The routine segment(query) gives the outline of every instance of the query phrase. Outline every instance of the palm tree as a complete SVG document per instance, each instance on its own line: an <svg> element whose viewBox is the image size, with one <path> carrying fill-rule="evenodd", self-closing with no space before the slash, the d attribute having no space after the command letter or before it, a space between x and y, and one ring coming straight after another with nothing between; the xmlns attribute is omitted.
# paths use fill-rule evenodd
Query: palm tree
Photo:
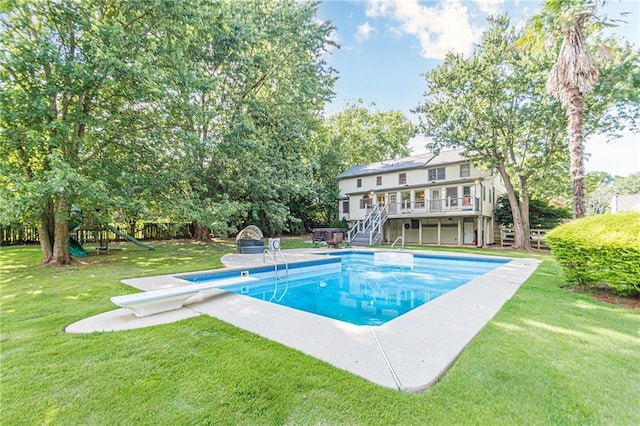
<svg viewBox="0 0 640 426"><path fill-rule="evenodd" d="M562 28L564 36L558 57L548 76L547 85L548 91L556 95L563 106L567 115L570 159L570 172L572 181L573 211L575 219L585 216L584 156L584 132L585 98L598 80L598 64L586 45L585 24L594 16L595 3L589 2L588 4L573 8L563 15ZM547 0L545 7L549 11L558 6L558 2Z"/></svg>

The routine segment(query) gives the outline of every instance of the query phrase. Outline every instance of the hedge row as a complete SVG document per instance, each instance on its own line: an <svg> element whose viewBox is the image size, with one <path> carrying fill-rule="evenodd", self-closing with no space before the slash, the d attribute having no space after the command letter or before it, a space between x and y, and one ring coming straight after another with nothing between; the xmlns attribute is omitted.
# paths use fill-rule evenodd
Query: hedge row
<svg viewBox="0 0 640 426"><path fill-rule="evenodd" d="M615 213L617 214L598 215L580 219L556 228L546 234L546 240L552 251L552 255L562 265L568 280L589 286L605 283L612 287L620 295L640 295L640 212Z"/></svg>

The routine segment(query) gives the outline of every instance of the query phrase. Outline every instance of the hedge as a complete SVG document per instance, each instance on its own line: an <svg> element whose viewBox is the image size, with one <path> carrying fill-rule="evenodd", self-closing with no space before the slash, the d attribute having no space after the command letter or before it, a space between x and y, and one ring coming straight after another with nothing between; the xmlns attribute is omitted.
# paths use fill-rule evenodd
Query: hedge
<svg viewBox="0 0 640 426"><path fill-rule="evenodd" d="M592 286L604 283L609 285L616 293L629 296L640 294L640 212L621 213L592 216L580 219L558 227L546 234L546 240L552 251L553 257L561 264L568 279L583 285Z"/></svg>

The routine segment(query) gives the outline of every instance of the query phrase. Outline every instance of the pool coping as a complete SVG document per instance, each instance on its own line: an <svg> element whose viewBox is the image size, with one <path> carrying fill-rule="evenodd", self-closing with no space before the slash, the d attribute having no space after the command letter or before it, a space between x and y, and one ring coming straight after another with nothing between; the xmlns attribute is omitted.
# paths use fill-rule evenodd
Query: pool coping
<svg viewBox="0 0 640 426"><path fill-rule="evenodd" d="M174 314L178 320L182 310L184 318L199 314L205 314L307 354L384 387L410 392L418 392L436 383L451 366L473 338L495 315L542 262L535 259L521 259L439 251L435 252L420 250L414 254L454 257L501 258L509 262L417 308L380 326L358 326L249 297L216 289L211 290ZM177 277L189 274L172 274L159 276L122 280L123 283L145 291L190 284ZM233 253L223 256L221 260L227 268L201 272L218 273L223 270L239 270L264 265L262 255L242 255ZM331 249L297 249L281 251L288 263L326 258ZM348 251L376 251L380 249L353 249Z"/></svg>

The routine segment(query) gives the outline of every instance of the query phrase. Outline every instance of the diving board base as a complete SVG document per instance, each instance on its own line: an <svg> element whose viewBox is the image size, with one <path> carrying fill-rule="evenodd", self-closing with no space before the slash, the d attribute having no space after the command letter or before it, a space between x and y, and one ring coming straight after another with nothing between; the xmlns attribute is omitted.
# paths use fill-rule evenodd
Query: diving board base
<svg viewBox="0 0 640 426"><path fill-rule="evenodd" d="M187 300L198 294L202 295L204 291L214 289L222 286L253 281L258 281L253 277L244 276L234 278L218 280L207 283L187 285L164 289L147 291L145 292L112 297L111 301L118 306L129 309L138 317L142 317L167 311L179 309L183 307Z"/></svg>

